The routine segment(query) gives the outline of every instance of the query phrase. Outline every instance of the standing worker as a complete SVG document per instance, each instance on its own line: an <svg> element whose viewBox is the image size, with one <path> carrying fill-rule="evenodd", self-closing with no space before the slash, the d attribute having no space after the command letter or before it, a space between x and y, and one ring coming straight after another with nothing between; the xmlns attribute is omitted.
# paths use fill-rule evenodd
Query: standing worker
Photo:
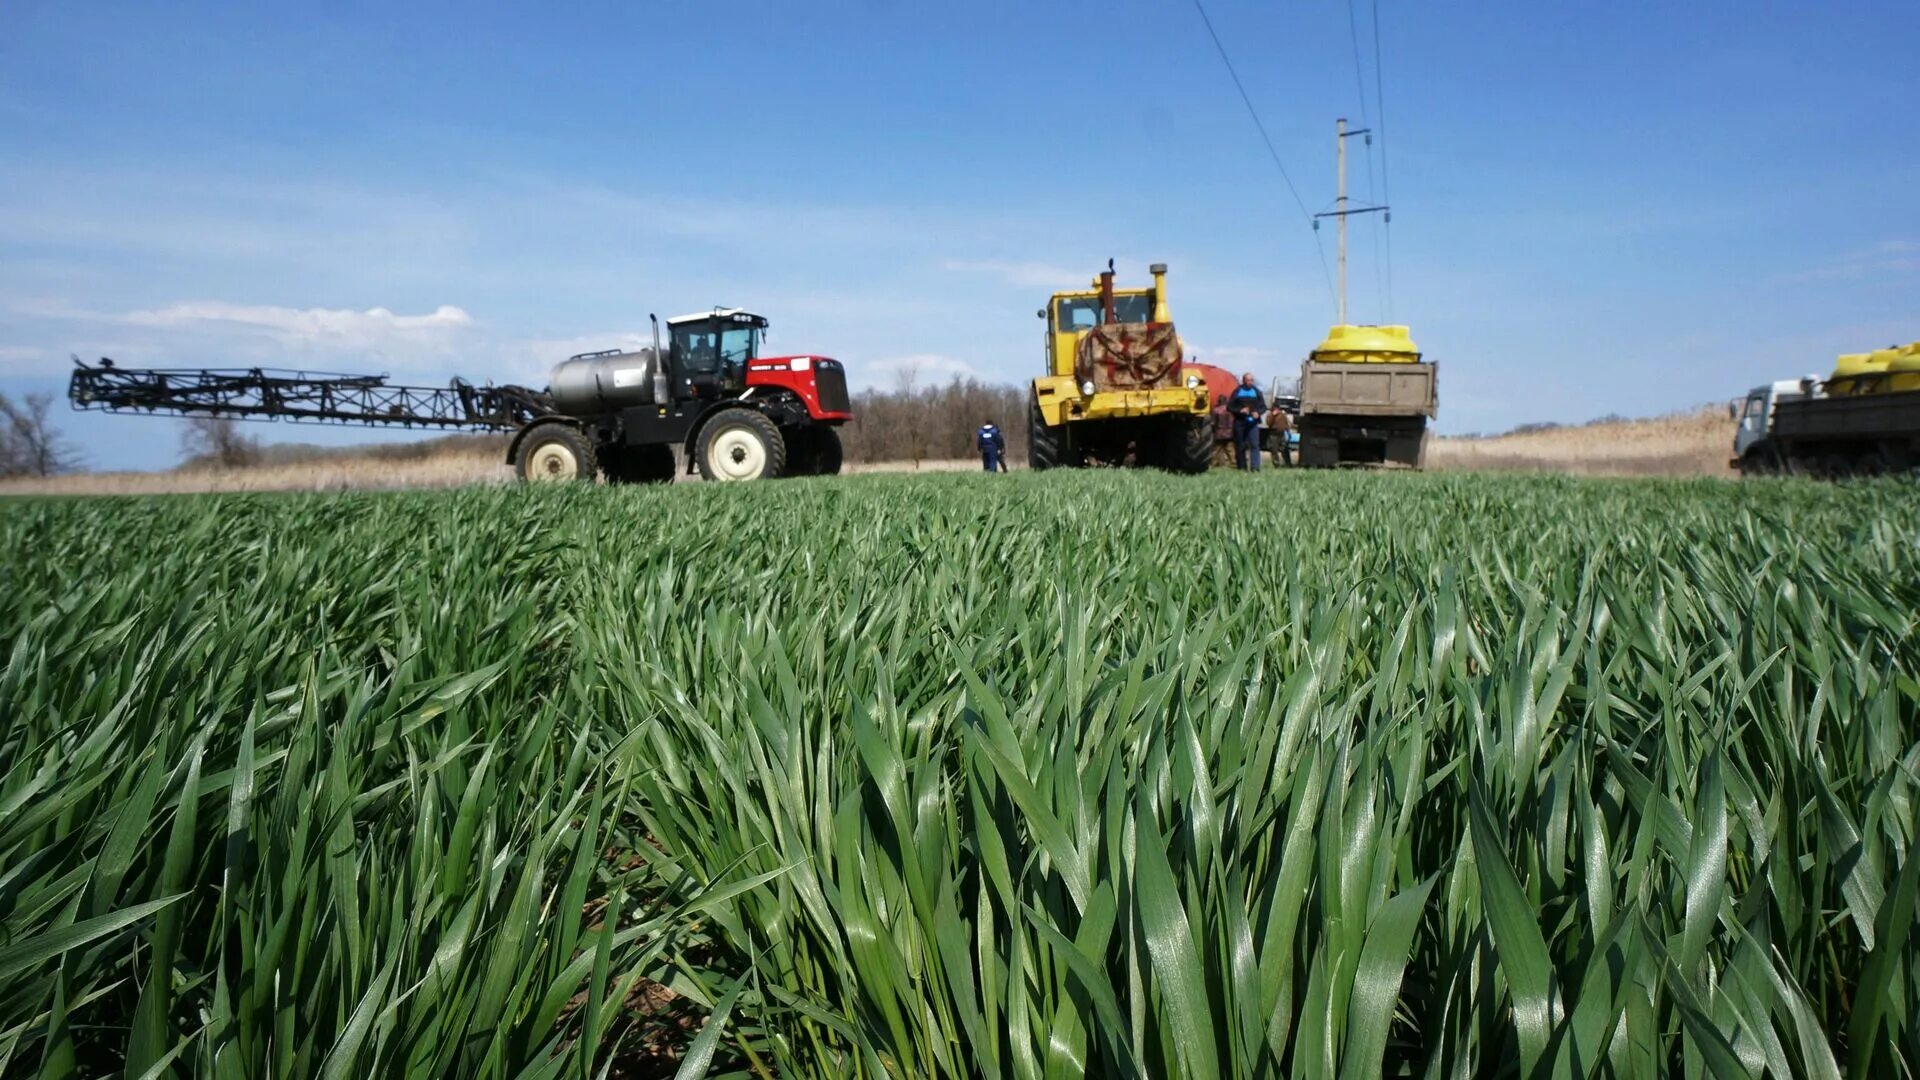
<svg viewBox="0 0 1920 1080"><path fill-rule="evenodd" d="M1293 465L1290 440L1291 416L1284 407L1275 406L1267 413L1267 428L1274 434L1277 451L1288 467Z"/></svg>
<svg viewBox="0 0 1920 1080"><path fill-rule="evenodd" d="M1231 447L1234 437L1234 420L1227 406L1227 394L1218 394L1211 415L1214 427L1215 446L1212 464L1223 467L1230 463L1233 457Z"/></svg>
<svg viewBox="0 0 1920 1080"><path fill-rule="evenodd" d="M1005 460L1005 441L1003 435L994 423L988 422L982 424L977 433L976 444L982 456L984 471L991 473L1007 471Z"/></svg>
<svg viewBox="0 0 1920 1080"><path fill-rule="evenodd" d="M1260 430L1261 418L1267 411L1263 394L1257 387L1254 375L1249 372L1244 374L1240 385L1229 398L1228 407L1234 418L1234 433L1236 464L1238 468L1248 471L1258 471L1260 463Z"/></svg>

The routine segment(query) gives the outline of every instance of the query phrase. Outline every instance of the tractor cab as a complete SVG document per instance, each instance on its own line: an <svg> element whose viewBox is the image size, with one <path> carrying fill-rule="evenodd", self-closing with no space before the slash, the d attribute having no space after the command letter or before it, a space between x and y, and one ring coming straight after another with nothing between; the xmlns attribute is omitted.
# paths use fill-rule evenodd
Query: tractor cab
<svg viewBox="0 0 1920 1080"><path fill-rule="evenodd" d="M762 338L769 323L764 317L736 308L717 308L709 312L679 316L667 320L672 391L675 398L710 398L735 395L745 388L748 363L757 358Z"/></svg>

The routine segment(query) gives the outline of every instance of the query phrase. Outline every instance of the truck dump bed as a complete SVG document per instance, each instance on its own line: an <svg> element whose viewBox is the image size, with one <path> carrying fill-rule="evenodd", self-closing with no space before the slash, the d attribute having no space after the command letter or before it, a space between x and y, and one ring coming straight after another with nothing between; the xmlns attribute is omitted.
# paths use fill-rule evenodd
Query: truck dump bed
<svg viewBox="0 0 1920 1080"><path fill-rule="evenodd" d="M1783 439L1823 439L1842 436L1852 439L1903 439L1920 438L1920 389L1891 392L1781 400L1775 406L1772 428L1775 437Z"/></svg>
<svg viewBox="0 0 1920 1080"><path fill-rule="evenodd" d="M1434 416L1437 409L1435 365L1429 362L1405 363L1352 363L1308 361L1303 365L1300 389L1301 415L1324 414L1359 416Z"/></svg>

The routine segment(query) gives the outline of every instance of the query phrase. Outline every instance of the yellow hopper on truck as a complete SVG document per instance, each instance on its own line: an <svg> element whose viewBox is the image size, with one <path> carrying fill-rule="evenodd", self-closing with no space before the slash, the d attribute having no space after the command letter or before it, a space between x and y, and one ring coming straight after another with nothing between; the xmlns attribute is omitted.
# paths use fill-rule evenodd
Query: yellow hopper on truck
<svg viewBox="0 0 1920 1080"><path fill-rule="evenodd" d="M1154 284L1147 288L1116 289L1111 261L1108 270L1095 277L1089 290L1056 293L1038 314L1046 323L1047 373L1033 381L1029 423L1029 465L1036 469L1106 465L1162 468L1183 473L1203 473L1210 463L1214 439L1205 376L1183 366L1184 347L1168 316L1165 263L1151 266Z"/></svg>

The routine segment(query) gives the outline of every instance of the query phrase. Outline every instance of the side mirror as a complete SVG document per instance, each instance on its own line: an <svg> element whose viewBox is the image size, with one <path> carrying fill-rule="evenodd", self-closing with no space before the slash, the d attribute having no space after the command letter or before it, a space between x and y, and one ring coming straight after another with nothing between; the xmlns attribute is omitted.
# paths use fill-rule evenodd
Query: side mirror
<svg viewBox="0 0 1920 1080"><path fill-rule="evenodd" d="M1039 318L1044 320L1046 317L1046 313L1045 309L1036 310L1036 316Z"/></svg>
<svg viewBox="0 0 1920 1080"><path fill-rule="evenodd" d="M1730 420L1734 420L1738 418L1738 405L1734 402L1729 402L1727 406L1728 416Z"/></svg>

